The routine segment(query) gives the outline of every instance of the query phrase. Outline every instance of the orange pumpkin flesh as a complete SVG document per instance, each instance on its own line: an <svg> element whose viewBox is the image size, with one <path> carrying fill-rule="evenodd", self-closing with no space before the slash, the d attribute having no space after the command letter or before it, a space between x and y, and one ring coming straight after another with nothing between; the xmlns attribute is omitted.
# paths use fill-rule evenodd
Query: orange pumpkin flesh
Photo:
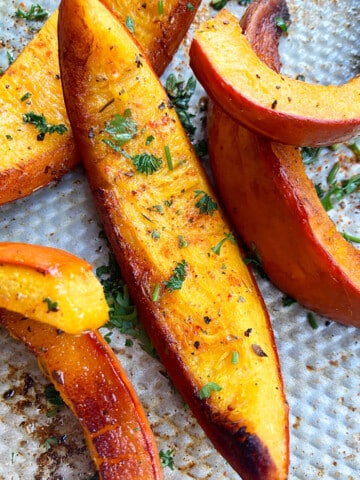
<svg viewBox="0 0 360 480"><path fill-rule="evenodd" d="M30 319L25 319L19 314L0 309L0 321L14 337L21 341L36 355L43 370L49 377L65 402L77 417L84 430L86 440L92 457L102 480L162 480L162 471L156 446L145 414L125 372L120 365L115 355L100 334L95 331L74 335L62 333L52 327Z"/></svg>
<svg viewBox="0 0 360 480"><path fill-rule="evenodd" d="M223 110L239 123L259 134L283 143L299 146L317 146L328 145L350 139L360 132L360 76L340 86L332 85L325 86L312 84L289 78L274 71L261 61L250 45L242 31L238 21L231 13L223 9L216 17L205 22L196 32L190 48L190 64L199 80L211 98L220 105Z"/></svg>
<svg viewBox="0 0 360 480"><path fill-rule="evenodd" d="M55 248L19 243L13 243L1 242L0 247L0 307L54 326L66 332L76 334L88 329L98 328L108 322L108 307L101 284L93 273L91 265L76 256Z"/></svg>
<svg viewBox="0 0 360 480"><path fill-rule="evenodd" d="M0 135L2 139L0 143L0 205L28 195L52 181L59 179L79 162L79 155L76 149L66 112L62 92L58 59L57 25L58 11L55 11L42 28L0 79ZM135 26L135 35L149 57L157 74L161 74L169 62L186 32L200 4L200 0L191 0L192 8L188 8L189 2L182 0L165 1L160 14L158 3L127 0L103 0L104 4L124 22L129 15ZM46 122L50 125L64 125L68 130L64 133L48 133L39 141L39 132L34 124L23 122L24 114L44 115Z"/></svg>
<svg viewBox="0 0 360 480"><path fill-rule="evenodd" d="M299 148L271 142L263 137L257 136L235 122L214 103L209 112L208 123L209 127L208 136L212 169L221 197L236 228L249 247L255 244L261 258L264 270L273 282L282 290L305 306L321 314L346 324L359 326L360 300L360 253L340 235L322 206L314 187L306 174ZM259 12L260 5L254 3L251 7L255 12L256 23L273 25L273 46L259 42L251 15L246 15L242 20L242 26L250 43L256 50L257 54L273 68L279 68L276 32L273 22L268 22L270 11L263 6L274 2L259 2L264 10ZM279 11L282 2L277 0Z"/></svg>
<svg viewBox="0 0 360 480"><path fill-rule="evenodd" d="M230 227L217 204L211 214L201 212L197 204L204 194L214 201L215 197L204 172L158 79L126 29L120 26L96 0L63 0L60 10L59 35L60 62L65 100L76 140L82 154L88 177L103 224L131 294L156 349L175 384L214 444L245 480L282 480L286 478L288 465L288 415L274 339L268 317L257 288L237 246L230 240L225 242L218 255L212 248L230 232ZM124 116L127 111L127 118L137 124L136 134L119 148L109 146L110 137L104 130L118 114ZM137 169L132 159L143 152L163 160L158 169L147 175ZM184 265L186 273L180 288L172 289L167 285L179 264ZM230 362L235 349L239 357L238 365ZM209 383L219 387L202 396ZM179 235L187 241L187 248L179 247Z"/></svg>

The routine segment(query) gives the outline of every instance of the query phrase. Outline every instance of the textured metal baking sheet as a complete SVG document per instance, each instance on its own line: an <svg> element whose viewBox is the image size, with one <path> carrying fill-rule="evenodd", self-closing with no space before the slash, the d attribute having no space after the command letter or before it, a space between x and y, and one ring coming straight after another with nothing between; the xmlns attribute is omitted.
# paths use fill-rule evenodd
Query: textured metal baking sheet
<svg viewBox="0 0 360 480"><path fill-rule="evenodd" d="M272 321L280 356L288 401L290 406L291 446L290 480L320 479L354 480L360 477L360 331L317 316L318 329L312 329L307 320L308 311L297 304L287 307L282 304L283 295L267 281L258 278ZM91 479L95 470L87 452L81 428L66 407L53 418L48 418L44 386L48 383L39 370L35 359L24 347L9 337L5 329L0 329L0 480ZM207 479L214 480L239 478L211 445L167 377L162 365L143 351L135 341L132 347L125 347L125 336L115 331L112 336L111 345L130 376L147 413L160 450L173 450L174 469L164 468L165 480ZM39 191L25 199L0 207L0 240L20 241L50 245L66 249L88 260L95 268L108 263L108 252L106 244L99 235L101 228L82 167L78 167L59 182ZM292 23L280 46L284 72L292 76L303 75L308 82L339 83L360 72L360 5L358 0L288 0ZM41 24L15 20L14 11L38 2L50 11L57 7L59 1L51 0L37 2L0 0L0 66L7 68L8 52L15 57ZM316 183L324 182L333 162L341 161L343 176L359 172L360 164L350 149L346 145L322 151L320 164L307 170ZM329 213L340 229L360 236L360 199L358 191ZM182 49L163 77L177 69L187 78L191 73L187 66L186 49L192 36L190 31ZM230 0L226 6L240 15L244 8L234 0ZM202 3L200 16L214 15L207 0ZM194 113L198 112L198 99L204 94L199 87L193 103ZM199 117L198 137L202 136Z"/></svg>

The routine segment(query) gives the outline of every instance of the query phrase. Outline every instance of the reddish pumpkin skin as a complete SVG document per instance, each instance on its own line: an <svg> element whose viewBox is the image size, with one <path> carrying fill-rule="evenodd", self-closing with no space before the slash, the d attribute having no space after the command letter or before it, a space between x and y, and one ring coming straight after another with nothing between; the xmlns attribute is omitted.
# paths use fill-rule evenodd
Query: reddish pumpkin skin
<svg viewBox="0 0 360 480"><path fill-rule="evenodd" d="M339 234L320 202L313 185L306 175L299 148L276 143L252 133L235 122L217 106L212 104L209 112L208 125L209 149L214 176L222 199L235 226L246 244L250 247L255 244L262 260L264 270L275 285L302 304L316 312L343 323L360 326L360 253ZM242 21L242 28L259 56L272 68L278 70L280 66L277 48L278 41L262 43L258 41L258 31L252 23L254 19L261 23L261 15L266 13L266 4L280 7L284 2L270 0L266 2L257 1L250 6L255 13L245 15ZM273 34L277 33L273 26Z"/></svg>
<svg viewBox="0 0 360 480"><path fill-rule="evenodd" d="M324 146L349 140L360 132L360 112L358 99L360 86L360 78L356 77L341 85L316 85L287 77L273 72L264 65L269 57L270 51L264 58L265 62L258 59L259 55L255 55L236 19L229 11L223 9L213 18L203 23L196 32L190 48L190 64L196 76L211 98L220 105L223 110L237 122L257 133L279 142L301 146Z"/></svg>
<svg viewBox="0 0 360 480"><path fill-rule="evenodd" d="M48 375L63 399L77 417L84 430L86 440L92 457L102 480L159 480L163 478L159 457L153 436L145 414L126 373L119 363L118 359L99 332L92 331L77 335L66 334L52 327L30 319L26 319L15 313L0 309L0 321L9 331L12 336L23 342L38 359L43 371Z"/></svg>

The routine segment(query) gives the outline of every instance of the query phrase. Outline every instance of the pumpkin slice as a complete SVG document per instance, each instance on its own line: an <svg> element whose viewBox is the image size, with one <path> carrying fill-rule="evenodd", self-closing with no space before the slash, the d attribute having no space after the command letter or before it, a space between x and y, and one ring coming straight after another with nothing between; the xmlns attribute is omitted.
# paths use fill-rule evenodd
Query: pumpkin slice
<svg viewBox="0 0 360 480"><path fill-rule="evenodd" d="M92 457L99 472L101 480L162 480L162 471L156 446L145 414L125 372L119 363L117 358L99 332L94 331L77 335L72 335L61 332L52 327L30 319L25 319L19 314L0 309L0 321L14 337L23 342L38 358L42 371L47 374L64 401L71 409L78 419L84 430L86 440Z"/></svg>
<svg viewBox="0 0 360 480"><path fill-rule="evenodd" d="M127 30L120 25L97 0L63 0L60 8L59 23L59 49L64 95L75 138L81 152L93 194L107 234L141 318L163 363L183 397L216 447L245 480L282 480L287 477L288 461L288 410L284 394L278 356L268 315L257 287L231 232L231 228L219 206L216 197L161 84Z"/></svg>
<svg viewBox="0 0 360 480"><path fill-rule="evenodd" d="M53 326L69 333L79 333L85 330L98 328L106 323L108 319L108 307L101 284L93 273L91 265L85 261L65 251L49 247L18 243L0 242L0 307Z"/></svg>
<svg viewBox="0 0 360 480"><path fill-rule="evenodd" d="M58 60L57 25L58 12L55 11L42 28L0 79L0 205L28 195L52 181L59 179L79 162L79 156L76 150L63 99ZM125 0L103 0L104 4L121 20L127 23L149 57L156 72L160 75L168 64L187 30L200 4L200 0L174 0L163 2L148 2Z"/></svg>
<svg viewBox="0 0 360 480"><path fill-rule="evenodd" d="M342 237L322 206L312 182L307 177L299 149L295 147L272 142L249 131L234 121L213 103L208 116L208 132L209 150L214 177L222 199L233 222L241 236L251 249L254 244L262 260L263 269L275 285L305 306L318 313L346 324L360 326L360 252ZM242 20L242 25L249 41L256 48L257 54L275 68L280 67L277 49L278 41L275 23L268 20L274 12L265 7L275 2L268 1L250 5L255 12L254 16L246 14ZM262 25L269 25L268 34L274 40L263 44L259 42L253 18ZM277 0L276 16L283 8L281 0Z"/></svg>
<svg viewBox="0 0 360 480"><path fill-rule="evenodd" d="M286 77L274 71L265 64L252 49L235 16L224 9L215 18L203 23L195 34L190 51L191 66L210 97L220 105L223 110L239 123L257 133L283 143L299 146L315 146L328 145L350 139L360 132L360 75L339 86L333 85L326 86L308 83Z"/></svg>

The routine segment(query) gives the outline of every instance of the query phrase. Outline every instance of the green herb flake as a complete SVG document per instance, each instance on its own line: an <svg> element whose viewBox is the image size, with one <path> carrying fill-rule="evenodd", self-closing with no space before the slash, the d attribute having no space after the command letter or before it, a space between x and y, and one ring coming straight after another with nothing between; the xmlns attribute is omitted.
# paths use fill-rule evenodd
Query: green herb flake
<svg viewBox="0 0 360 480"><path fill-rule="evenodd" d="M335 164L328 176L328 182L331 181L328 189L324 190L320 184L316 184L315 188L321 202L325 210L328 211L333 208L333 201L339 201L347 195L349 195L357 190L360 186L360 174L354 175L348 179L346 179L339 181L336 180L335 176L337 172L337 165Z"/></svg>
<svg viewBox="0 0 360 480"><path fill-rule="evenodd" d="M360 243L360 237L355 236L347 233L346 232L342 232L342 235L347 241L355 243Z"/></svg>
<svg viewBox="0 0 360 480"><path fill-rule="evenodd" d="M288 307L296 303L296 300L290 297L290 296L285 295L282 299L282 304L284 307Z"/></svg>
<svg viewBox="0 0 360 480"><path fill-rule="evenodd" d="M165 288L166 288L171 291L177 290L181 289L186 277L186 269L187 265L185 260L181 261L183 262L178 263L173 272L173 275L166 281L164 283Z"/></svg>
<svg viewBox="0 0 360 480"><path fill-rule="evenodd" d="M43 303L46 303L48 308L47 313L54 312L55 312L59 311L58 302L54 301L56 302L52 301L49 297L47 297L43 299Z"/></svg>
<svg viewBox="0 0 360 480"><path fill-rule="evenodd" d="M311 164L319 160L319 156L321 149L320 147L316 148L308 147L304 147L302 148L301 149L301 153L302 159L304 164L307 165Z"/></svg>
<svg viewBox="0 0 360 480"><path fill-rule="evenodd" d="M166 158L167 162L167 163L169 170L173 170L173 164L171 155L170 150L168 145L167 144L164 148Z"/></svg>
<svg viewBox="0 0 360 480"><path fill-rule="evenodd" d="M110 136L117 146L120 147L124 144L130 140L136 135L138 128L137 124L131 117L131 109L126 109L123 115L116 113L114 116L113 120L108 123L105 128L105 132L110 135Z"/></svg>
<svg viewBox="0 0 360 480"><path fill-rule="evenodd" d="M187 9L190 11L194 10L194 6L189 2L187 5Z"/></svg>
<svg viewBox="0 0 360 480"><path fill-rule="evenodd" d="M216 255L220 255L221 248L226 241L230 241L232 244L236 244L236 241L231 232L227 232L229 233L224 233L225 235L225 237L221 240L213 247L211 249Z"/></svg>
<svg viewBox="0 0 360 480"><path fill-rule="evenodd" d="M188 110L190 100L195 91L196 85L196 80L194 76L191 76L186 82L181 76L177 77L172 72L166 79L165 87L171 103L174 107L185 130L190 137L196 132L196 127L192 123L192 119L195 115L189 113Z"/></svg>
<svg viewBox="0 0 360 480"><path fill-rule="evenodd" d="M125 342L125 346L128 347L129 347L133 346L133 340L129 339L126 339Z"/></svg>
<svg viewBox="0 0 360 480"><path fill-rule="evenodd" d="M211 392L218 392L222 390L222 387L217 384L213 382L209 382L201 388L199 392L199 397L201 400L204 399L208 398L211 396Z"/></svg>
<svg viewBox="0 0 360 480"><path fill-rule="evenodd" d="M162 159L150 154L144 152L144 153L137 155L133 156L132 159L134 165L137 171L145 175L151 175L159 170L160 170L162 163Z"/></svg>
<svg viewBox="0 0 360 480"><path fill-rule="evenodd" d="M188 242L184 239L183 235L179 235L178 238L178 242L179 248L184 248L188 247Z"/></svg>
<svg viewBox="0 0 360 480"><path fill-rule="evenodd" d="M318 325L315 317L313 313L312 312L308 312L307 317L308 322L313 330L318 328Z"/></svg>
<svg viewBox="0 0 360 480"><path fill-rule="evenodd" d="M195 195L195 199L196 198L200 196L199 200L198 200L195 205L199 210L201 215L202 214L206 214L212 216L214 212L214 211L218 210L218 205L209 195L209 194L201 190L196 190L194 191Z"/></svg>
<svg viewBox="0 0 360 480"><path fill-rule="evenodd" d="M13 140L13 137L11 135L7 134L5 136L7 140Z"/></svg>
<svg viewBox="0 0 360 480"><path fill-rule="evenodd" d="M163 14L163 0L158 0L158 14L161 15Z"/></svg>
<svg viewBox="0 0 360 480"><path fill-rule="evenodd" d="M357 157L360 158L360 143L359 141L355 141L352 143L348 144L348 146Z"/></svg>
<svg viewBox="0 0 360 480"><path fill-rule="evenodd" d="M11 65L14 61L15 60L13 55L9 52L6 52L7 58L9 65Z"/></svg>
<svg viewBox="0 0 360 480"><path fill-rule="evenodd" d="M220 10L224 7L226 6L228 0L211 0L210 3L211 7L215 9L216 10Z"/></svg>
<svg viewBox="0 0 360 480"><path fill-rule="evenodd" d="M278 28L283 32L287 32L288 28L286 21L280 16L276 16L275 19L275 23Z"/></svg>
<svg viewBox="0 0 360 480"><path fill-rule="evenodd" d="M27 92L19 99L23 102L30 98L32 94L29 92Z"/></svg>
<svg viewBox="0 0 360 480"><path fill-rule="evenodd" d="M231 361L232 364L234 365L238 364L239 360L239 353L237 351L233 351L235 352L232 352Z"/></svg>
<svg viewBox="0 0 360 480"><path fill-rule="evenodd" d="M174 451L169 449L166 451L160 450L159 453L161 464L162 467L165 468L167 467L171 469L172 470L174 470L174 461L173 457Z"/></svg>
<svg viewBox="0 0 360 480"><path fill-rule="evenodd" d="M35 5L31 5L30 9L27 11L18 8L15 13L15 16L19 18L23 18L30 21L40 21L45 20L48 16L49 15L47 11L42 7L38 4L33 4Z"/></svg>
<svg viewBox="0 0 360 480"><path fill-rule="evenodd" d="M58 414L63 406L65 405L65 403L61 397L60 394L55 388L53 384L49 384L45 386L45 396L47 401L50 405L46 412L46 416L49 418L52 418Z"/></svg>
<svg viewBox="0 0 360 480"><path fill-rule="evenodd" d="M157 230L153 230L151 233L151 237L156 240L158 240L160 238L160 234Z"/></svg>
<svg viewBox="0 0 360 480"><path fill-rule="evenodd" d="M155 139L156 138L152 135L149 135L146 139L146 146L149 146Z"/></svg>
<svg viewBox="0 0 360 480"><path fill-rule="evenodd" d="M262 259L258 250L255 244L253 243L252 242L251 247L252 255L245 257L243 260L246 265L252 264L262 269L263 268L262 263Z"/></svg>
<svg viewBox="0 0 360 480"><path fill-rule="evenodd" d="M151 356L154 357L156 356L155 350L144 328L138 319L136 308L130 297L127 287L122 278L121 273L112 251L109 255L109 260L108 265L104 265L96 269L96 274L103 286L105 297L109 306L109 320L105 327L111 330L115 328L119 330L122 334L128 335L139 341L141 348Z"/></svg>
<svg viewBox="0 0 360 480"><path fill-rule="evenodd" d="M23 122L28 123L34 125L39 132L37 139L39 140L43 140L46 133L50 134L57 133L63 135L68 129L64 124L52 125L47 123L46 117L42 114L37 114L33 112L28 112L23 115Z"/></svg>
<svg viewBox="0 0 360 480"><path fill-rule="evenodd" d="M46 450L48 450L54 445L58 445L59 443L59 439L55 437L49 437L45 440L45 444Z"/></svg>
<svg viewBox="0 0 360 480"><path fill-rule="evenodd" d="M126 23L125 21L126 26L130 32L134 34L135 30L135 26L133 18L130 16L129 15L126 19Z"/></svg>
<svg viewBox="0 0 360 480"><path fill-rule="evenodd" d="M160 294L160 285L158 284L156 284L154 288L154 290L152 296L152 300L153 302L157 302L159 300Z"/></svg>

